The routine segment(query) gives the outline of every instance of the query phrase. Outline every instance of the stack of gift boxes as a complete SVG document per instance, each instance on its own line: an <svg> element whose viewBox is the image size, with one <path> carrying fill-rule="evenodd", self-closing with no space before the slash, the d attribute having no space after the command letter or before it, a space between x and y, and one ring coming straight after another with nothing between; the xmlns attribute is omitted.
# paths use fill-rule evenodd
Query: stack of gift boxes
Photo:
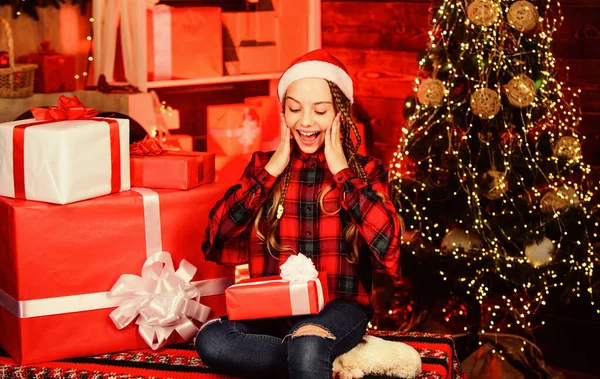
<svg viewBox="0 0 600 379"><path fill-rule="evenodd" d="M204 261L200 248L205 239L209 210L225 193L227 186L215 181L214 153L172 152L163 150L158 140L149 136L130 145L128 119L97 118L95 109L84 107L78 99L60 96L58 108L31 109L35 118L0 124L0 146L4 146L6 153L0 157L0 339L0 347L18 362L24 364L150 347L156 349L168 344L192 341L200 325L210 318L228 314L232 320L318 314L328 300L326 274L317 272L310 259L301 255L293 256L281 266L281 277L242 280L234 285L235 267ZM256 300L269 296L269 303L256 308Z"/></svg>
<svg viewBox="0 0 600 379"><path fill-rule="evenodd" d="M233 283L234 268L203 261L200 247L203 241L210 207L223 196L226 186L214 182L214 154L208 153L164 152L156 140L148 138L129 146L129 120L94 117L96 111L85 107L75 98L61 97L58 108L32 110L36 118L0 124L0 145L5 153L0 158L0 325L0 346L21 364L147 347L157 348L167 343L181 342L193 338L199 325L211 317L225 315L224 289Z"/></svg>
<svg viewBox="0 0 600 379"><path fill-rule="evenodd" d="M308 27L309 3L305 0L274 0L272 9L268 1L258 2L257 10L242 12L222 12L222 20L224 28L223 41L223 53L226 75L250 74L276 72L281 72L285 70L292 60L308 51Z"/></svg>
<svg viewBox="0 0 600 379"><path fill-rule="evenodd" d="M149 80L213 77L227 75L251 74L281 72L286 69L292 60L308 51L308 28L309 6L308 0L274 0L258 2L253 9L239 12L223 12L220 7L171 7L164 5L158 5L149 10L147 20L148 64Z"/></svg>

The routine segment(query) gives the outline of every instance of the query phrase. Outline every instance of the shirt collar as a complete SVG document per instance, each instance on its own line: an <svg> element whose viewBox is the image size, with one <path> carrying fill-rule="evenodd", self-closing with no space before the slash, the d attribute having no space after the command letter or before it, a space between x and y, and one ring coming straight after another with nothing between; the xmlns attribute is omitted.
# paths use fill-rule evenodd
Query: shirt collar
<svg viewBox="0 0 600 379"><path fill-rule="evenodd" d="M310 154L303 152L298 145L294 139L293 143L291 155L294 157L306 162L311 158L316 158L323 165L326 161L323 147L314 153Z"/></svg>

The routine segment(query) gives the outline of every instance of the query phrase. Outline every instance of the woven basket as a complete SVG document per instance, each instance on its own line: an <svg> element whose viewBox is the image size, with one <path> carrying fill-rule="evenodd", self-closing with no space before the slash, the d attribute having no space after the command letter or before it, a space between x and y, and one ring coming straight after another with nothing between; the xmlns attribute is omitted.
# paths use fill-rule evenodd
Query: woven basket
<svg viewBox="0 0 600 379"><path fill-rule="evenodd" d="M15 64L14 53L14 44L12 30L9 23L5 19L0 17L0 21L7 36L9 61L9 67L5 68L0 68L0 97L9 98L33 96L35 80L35 73L38 66L35 64Z"/></svg>

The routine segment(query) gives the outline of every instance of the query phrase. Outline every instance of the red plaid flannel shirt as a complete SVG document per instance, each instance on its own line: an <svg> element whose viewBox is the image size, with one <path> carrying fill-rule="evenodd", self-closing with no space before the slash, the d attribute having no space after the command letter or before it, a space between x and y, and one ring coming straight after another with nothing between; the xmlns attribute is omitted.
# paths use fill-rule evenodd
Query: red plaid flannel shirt
<svg viewBox="0 0 600 379"><path fill-rule="evenodd" d="M275 235L280 245L292 247L296 253L302 253L312 259L318 271L327 271L328 277L329 299L344 298L369 307L373 268L377 272L382 270L394 276L398 273L400 225L395 209L389 198L386 173L382 162L376 158L359 156L358 160L363 166L369 183L362 182L348 167L333 176L327 165L323 149L311 155L304 154L294 143L291 158L291 173L288 189L284 201L284 212ZM269 174L264 168L274 152L255 152L239 183L230 188L210 212L205 242L202 247L206 259L220 263L240 264L249 263L250 277L279 275L279 266L294 252L288 251L272 252L277 259L270 255L254 231L254 219L260 207L265 207L263 218L272 201L269 197L273 185L282 185L282 181ZM349 263L347 259L353 248L343 239L343 228L351 220L357 224L359 231L360 260L358 265ZM326 215L319 206L319 193L333 183L335 187L324 197L323 208L330 214L343 207L337 214ZM375 191L385 194L385 202L378 197Z"/></svg>

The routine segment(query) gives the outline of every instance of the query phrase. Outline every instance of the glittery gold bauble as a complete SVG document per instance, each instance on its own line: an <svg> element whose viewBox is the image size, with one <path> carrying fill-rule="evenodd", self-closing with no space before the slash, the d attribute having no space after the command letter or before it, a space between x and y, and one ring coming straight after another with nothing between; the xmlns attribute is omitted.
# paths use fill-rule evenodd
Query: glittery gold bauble
<svg viewBox="0 0 600 379"><path fill-rule="evenodd" d="M482 190L482 195L491 200L495 200L500 198L508 189L508 184L506 181L506 174L502 172L498 171L494 169L491 169L484 173L481 178L481 182L480 186Z"/></svg>
<svg viewBox="0 0 600 379"><path fill-rule="evenodd" d="M561 211L566 209L572 206L578 206L580 203L579 197L575 189L568 187L561 187L546 193L541 199L540 202L540 207L543 213L553 213L557 211Z"/></svg>
<svg viewBox="0 0 600 379"><path fill-rule="evenodd" d="M556 248L553 242L549 238L545 237L541 242L528 245L525 248L525 254L528 260L534 267L538 267L543 266L551 262L555 252Z"/></svg>
<svg viewBox="0 0 600 379"><path fill-rule="evenodd" d="M498 2L494 0L473 0L469 5L467 9L467 17L473 24L481 26L490 26L494 24L497 20L499 16L500 12L500 8Z"/></svg>
<svg viewBox="0 0 600 379"><path fill-rule="evenodd" d="M419 88L417 93L417 97L420 103L425 105L432 106L439 106L442 102L445 96L446 89L442 82L437 79L429 78L424 80L420 83Z"/></svg>
<svg viewBox="0 0 600 379"><path fill-rule="evenodd" d="M471 96L470 100L470 104L472 112L478 116L483 119L490 119L494 117L499 111L501 106L501 102L500 97L497 92L491 89L487 88L482 88L475 91Z"/></svg>
<svg viewBox="0 0 600 379"><path fill-rule="evenodd" d="M581 146L577 138L570 136L562 136L556 143L553 150L555 156L560 158L564 158L577 161L582 158Z"/></svg>
<svg viewBox="0 0 600 379"><path fill-rule="evenodd" d="M511 105L520 108L528 107L534 100L537 92L535 82L525 74L522 74L511 79L506 87L506 94Z"/></svg>
<svg viewBox="0 0 600 379"><path fill-rule="evenodd" d="M507 16L508 23L515 29L521 32L526 32L535 28L539 18L539 14L537 8L529 2L524 0L520 0L512 4L509 9Z"/></svg>
<svg viewBox="0 0 600 379"><path fill-rule="evenodd" d="M470 251L474 249L478 249L482 247L482 242L478 235L472 232L468 233L460 229L453 229L446 234L443 239L441 243L441 248L446 251L450 251L458 249L461 249L466 252Z"/></svg>

